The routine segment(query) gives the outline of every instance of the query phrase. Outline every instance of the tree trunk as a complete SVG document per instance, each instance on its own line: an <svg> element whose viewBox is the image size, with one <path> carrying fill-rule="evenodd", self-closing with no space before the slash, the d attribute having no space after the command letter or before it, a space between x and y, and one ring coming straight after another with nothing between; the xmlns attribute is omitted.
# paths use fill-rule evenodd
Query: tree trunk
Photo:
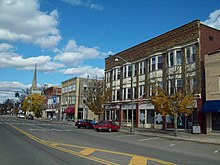
<svg viewBox="0 0 220 165"><path fill-rule="evenodd" d="M174 116L174 136L178 136L177 122L178 115L175 113Z"/></svg>

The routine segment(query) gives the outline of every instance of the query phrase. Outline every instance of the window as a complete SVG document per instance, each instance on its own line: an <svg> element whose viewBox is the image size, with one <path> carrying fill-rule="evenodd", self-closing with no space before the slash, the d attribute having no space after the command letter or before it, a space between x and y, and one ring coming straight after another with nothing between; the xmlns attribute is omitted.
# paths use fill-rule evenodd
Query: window
<svg viewBox="0 0 220 165"><path fill-rule="evenodd" d="M75 104L75 96L69 96L69 104Z"/></svg>
<svg viewBox="0 0 220 165"><path fill-rule="evenodd" d="M144 65L143 68L143 74L147 73L146 72L146 61L144 61L143 64Z"/></svg>
<svg viewBox="0 0 220 165"><path fill-rule="evenodd" d="M187 48L186 51L186 63L189 64L190 62L190 48Z"/></svg>
<svg viewBox="0 0 220 165"><path fill-rule="evenodd" d="M140 85L139 88L139 92L140 90L139 94L140 96L144 94L145 92L145 86L144 85Z"/></svg>
<svg viewBox="0 0 220 165"><path fill-rule="evenodd" d="M114 69L113 72L113 80L116 80L116 69Z"/></svg>
<svg viewBox="0 0 220 165"><path fill-rule="evenodd" d="M170 93L170 94L174 94L175 90L174 92L175 83L174 85L174 79L170 79L169 81Z"/></svg>
<svg viewBox="0 0 220 165"><path fill-rule="evenodd" d="M158 56L158 70L162 69L163 67L163 61L162 56Z"/></svg>
<svg viewBox="0 0 220 165"><path fill-rule="evenodd" d="M137 64L134 64L134 76L138 75L137 74Z"/></svg>
<svg viewBox="0 0 220 165"><path fill-rule="evenodd" d="M123 69L123 78L126 78L126 74L127 70L126 72L127 66L124 66Z"/></svg>
<svg viewBox="0 0 220 165"><path fill-rule="evenodd" d="M110 81L110 72L107 72L106 75L106 82L109 83Z"/></svg>
<svg viewBox="0 0 220 165"><path fill-rule="evenodd" d="M177 91L180 92L182 91L183 84L183 80L181 79L177 79Z"/></svg>
<svg viewBox="0 0 220 165"><path fill-rule="evenodd" d="M115 90L113 90L112 93L112 101L115 101Z"/></svg>
<svg viewBox="0 0 220 165"><path fill-rule="evenodd" d="M177 65L181 65L182 63L182 55L181 51L176 51L176 63Z"/></svg>
<svg viewBox="0 0 220 165"><path fill-rule="evenodd" d="M76 84L73 84L73 91L77 90L76 89Z"/></svg>
<svg viewBox="0 0 220 165"><path fill-rule="evenodd" d="M126 100L126 88L123 88L123 99Z"/></svg>
<svg viewBox="0 0 220 165"><path fill-rule="evenodd" d="M117 90L117 93L116 100L120 100L120 90Z"/></svg>
<svg viewBox="0 0 220 165"><path fill-rule="evenodd" d="M190 90L194 92L195 92L195 91L197 88L197 82L196 77L192 77L190 80Z"/></svg>
<svg viewBox="0 0 220 165"><path fill-rule="evenodd" d="M133 87L133 98L137 98L137 96L136 87Z"/></svg>
<svg viewBox="0 0 220 165"><path fill-rule="evenodd" d="M120 79L120 68L118 68L117 71L117 79Z"/></svg>
<svg viewBox="0 0 220 165"><path fill-rule="evenodd" d="M128 92L127 96L129 97L126 98L131 99L131 88L128 88Z"/></svg>
<svg viewBox="0 0 220 165"><path fill-rule="evenodd" d="M139 65L139 74L142 75L146 73L146 62L144 61L142 62L140 62Z"/></svg>
<svg viewBox="0 0 220 165"><path fill-rule="evenodd" d="M194 46L196 45L192 46L192 62L196 62L196 46Z"/></svg>
<svg viewBox="0 0 220 165"><path fill-rule="evenodd" d="M162 90L163 87L163 82L162 81L158 81L157 84Z"/></svg>
<svg viewBox="0 0 220 165"><path fill-rule="evenodd" d="M132 65L129 65L128 68L128 77L132 76Z"/></svg>
<svg viewBox="0 0 220 165"><path fill-rule="evenodd" d="M139 66L140 73L138 74L142 75L143 74L142 63L142 61L139 65Z"/></svg>
<svg viewBox="0 0 220 165"><path fill-rule="evenodd" d="M152 70L150 71L155 71L156 67L155 69L156 64L156 60L155 57L151 57L153 58L150 60L152 60L152 64L151 68Z"/></svg>
<svg viewBox="0 0 220 165"><path fill-rule="evenodd" d="M174 58L173 51L171 51L170 54L169 59L170 57L169 62L169 66L173 66L174 64Z"/></svg>
<svg viewBox="0 0 220 165"><path fill-rule="evenodd" d="M187 47L186 50L186 63L188 64L192 62L196 62L196 47L194 44L193 46Z"/></svg>

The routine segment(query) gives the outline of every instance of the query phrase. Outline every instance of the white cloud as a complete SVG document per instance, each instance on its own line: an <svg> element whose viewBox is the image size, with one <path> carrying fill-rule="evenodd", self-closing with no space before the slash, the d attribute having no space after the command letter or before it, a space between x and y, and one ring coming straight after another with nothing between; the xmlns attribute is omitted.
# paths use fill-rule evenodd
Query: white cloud
<svg viewBox="0 0 220 165"><path fill-rule="evenodd" d="M41 12L39 8L38 0L26 0L28 1L20 0L1 0L0 3L0 40L10 41L14 41L31 42L43 48L47 48L56 46L61 39L61 37L57 28L58 23L58 12L55 10L50 13Z"/></svg>
<svg viewBox="0 0 220 165"><path fill-rule="evenodd" d="M103 6L96 4L94 4L87 0L61 0L64 2L70 4L74 6L82 6L90 8L95 10L102 11L103 10Z"/></svg>
<svg viewBox="0 0 220 165"><path fill-rule="evenodd" d="M3 52L12 51L14 47L12 47L14 46L7 43L3 43L1 44L0 45L0 53Z"/></svg>
<svg viewBox="0 0 220 165"><path fill-rule="evenodd" d="M18 91L22 91L22 89L25 89L30 88L31 85L25 85L19 82L0 82L0 103L3 103L5 100L10 99L15 99L15 92Z"/></svg>
<svg viewBox="0 0 220 165"><path fill-rule="evenodd" d="M220 30L220 9L216 10L214 12L210 13L209 18L202 23L206 24L208 26L210 26L214 28L216 28Z"/></svg>
<svg viewBox="0 0 220 165"><path fill-rule="evenodd" d="M48 55L42 55L35 57L31 57L25 58L21 55L14 53L14 47L11 45L6 43L2 43L1 45L0 43L0 68L7 67L14 67L20 70L33 70L36 63L38 64L38 70L43 71L54 71L57 69L62 68L65 66L61 63L59 63L51 61L52 58Z"/></svg>
<svg viewBox="0 0 220 165"><path fill-rule="evenodd" d="M103 55L102 52L100 52L98 47L91 47L91 48L83 46L84 45L77 45L76 41L74 40L69 40L67 45L66 45L64 49L60 50L57 49L54 51L60 53L54 57L54 60L58 60L64 63L69 66L77 66L81 65L84 60L100 58Z"/></svg>
<svg viewBox="0 0 220 165"><path fill-rule="evenodd" d="M70 75L82 77L87 77L88 74L91 78L94 77L98 76L99 77L103 77L104 75L104 69L101 69L96 67L94 68L90 66L81 66L83 67L71 68L65 70L61 70L60 72L67 75Z"/></svg>

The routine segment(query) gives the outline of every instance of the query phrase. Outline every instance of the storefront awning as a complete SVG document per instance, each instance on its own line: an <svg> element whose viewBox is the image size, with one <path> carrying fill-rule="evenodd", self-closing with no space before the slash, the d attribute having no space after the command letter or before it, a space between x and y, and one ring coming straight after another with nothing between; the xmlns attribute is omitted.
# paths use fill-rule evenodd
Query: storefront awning
<svg viewBox="0 0 220 165"><path fill-rule="evenodd" d="M211 101L206 101L203 106L202 108L202 112L205 113L220 112L220 100L209 100Z"/></svg>
<svg viewBox="0 0 220 165"><path fill-rule="evenodd" d="M74 113L75 111L75 107L67 107L64 111L64 113Z"/></svg>

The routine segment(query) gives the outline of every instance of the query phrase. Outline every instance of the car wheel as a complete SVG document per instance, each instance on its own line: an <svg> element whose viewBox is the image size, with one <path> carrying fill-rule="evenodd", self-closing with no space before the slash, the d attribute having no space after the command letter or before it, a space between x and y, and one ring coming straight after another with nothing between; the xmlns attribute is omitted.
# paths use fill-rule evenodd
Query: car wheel
<svg viewBox="0 0 220 165"><path fill-rule="evenodd" d="M110 132L112 132L112 129L110 128L107 130Z"/></svg>
<svg viewBox="0 0 220 165"><path fill-rule="evenodd" d="M80 126L76 127L79 129L80 129Z"/></svg>
<svg viewBox="0 0 220 165"><path fill-rule="evenodd" d="M97 129L95 130L98 132L101 130Z"/></svg>

